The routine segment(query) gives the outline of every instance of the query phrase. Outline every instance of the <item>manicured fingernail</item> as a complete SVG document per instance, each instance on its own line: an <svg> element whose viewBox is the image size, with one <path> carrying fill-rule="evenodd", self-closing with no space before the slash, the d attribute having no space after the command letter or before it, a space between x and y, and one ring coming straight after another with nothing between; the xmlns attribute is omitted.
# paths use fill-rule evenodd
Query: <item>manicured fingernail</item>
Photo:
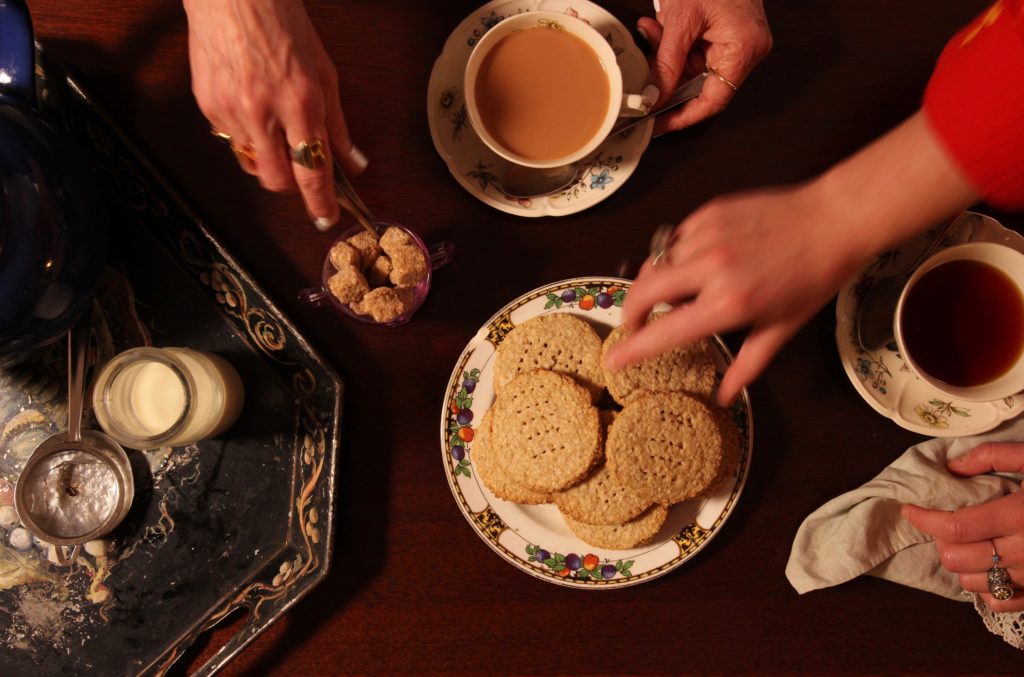
<svg viewBox="0 0 1024 677"><path fill-rule="evenodd" d="M328 230L335 224L336 220L333 220L327 217L319 217L314 220L314 225L318 230L322 232Z"/></svg>
<svg viewBox="0 0 1024 677"><path fill-rule="evenodd" d="M365 169L369 163L368 159L364 153L357 147L353 145L350 152L350 157L360 170Z"/></svg>
<svg viewBox="0 0 1024 677"><path fill-rule="evenodd" d="M650 41L649 37L647 33L642 26L638 25L636 29L638 33L643 39L649 43Z"/></svg>
<svg viewBox="0 0 1024 677"><path fill-rule="evenodd" d="M657 102L660 96L660 88L650 82L640 93L651 101L652 105Z"/></svg>
<svg viewBox="0 0 1024 677"><path fill-rule="evenodd" d="M653 6L656 13L662 12L661 11L661 4L659 0L653 0Z"/></svg>

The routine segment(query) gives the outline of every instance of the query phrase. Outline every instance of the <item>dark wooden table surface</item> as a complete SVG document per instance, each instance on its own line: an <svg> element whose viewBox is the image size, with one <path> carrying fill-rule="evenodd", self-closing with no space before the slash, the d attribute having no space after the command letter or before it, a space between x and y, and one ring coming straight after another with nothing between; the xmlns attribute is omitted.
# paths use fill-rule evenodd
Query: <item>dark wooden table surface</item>
<svg viewBox="0 0 1024 677"><path fill-rule="evenodd" d="M297 303L295 291L316 278L331 235L314 231L296 197L265 194L209 132L191 96L185 16L176 0L121 0L105 3L34 0L31 4L39 41L62 60L339 372L346 383L333 569L326 580L223 670L230 675L369 673L581 673L946 674L1021 673L1022 656L986 630L971 607L871 578L799 597L783 573L793 536L804 517L823 503L873 477L907 446L922 439L878 415L853 391L836 354L833 304L826 307L799 333L751 390L755 425L753 469L735 514L702 554L670 574L639 586L599 594L565 589L528 577L497 557L468 527L450 494L438 452L438 416L451 370L464 346L490 315L517 295L546 283L575 276L616 274L621 265L638 266L656 224L676 220L717 193L810 177L900 121L916 108L936 56L947 38L989 2L846 0L767 2L776 47L724 113L692 130L655 139L630 182L604 203L574 216L530 220L497 212L460 189L433 148L424 113L429 72L449 32L478 5L472 1L353 0L309 3L309 11L341 74L343 100L353 136L372 162L355 186L374 210L417 228L427 241L450 239L457 243L456 261L437 273L431 295L412 323L394 330L365 326ZM201 665L234 629L229 625L203 636L173 672L184 673ZM649 0L612 0L601 3L629 26L651 9ZM1020 230L1024 219L980 208ZM735 350L743 337L725 337Z"/></svg>

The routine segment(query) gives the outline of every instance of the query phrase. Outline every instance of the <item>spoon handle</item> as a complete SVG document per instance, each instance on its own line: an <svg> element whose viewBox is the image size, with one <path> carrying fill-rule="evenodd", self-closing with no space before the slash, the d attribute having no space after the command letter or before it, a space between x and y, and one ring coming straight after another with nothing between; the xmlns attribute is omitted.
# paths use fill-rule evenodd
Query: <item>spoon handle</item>
<svg viewBox="0 0 1024 677"><path fill-rule="evenodd" d="M610 132L610 137L619 134L638 124L669 110L679 106L687 101L697 97L701 92L705 81L711 72L705 71L678 87L664 104L643 116L634 118L624 118L617 122Z"/></svg>
<svg viewBox="0 0 1024 677"><path fill-rule="evenodd" d="M372 214L355 191L339 164L335 161L333 165L334 182L336 197L340 205L347 211L369 232L377 236L376 231L370 222L373 218Z"/></svg>
<svg viewBox="0 0 1024 677"><path fill-rule="evenodd" d="M82 316L71 328L68 333L68 440L74 442L81 442L81 425L83 405L85 373L91 315L91 302L89 302Z"/></svg>
<svg viewBox="0 0 1024 677"><path fill-rule="evenodd" d="M956 217L951 217L945 223L936 235L930 241L923 251L909 268L905 274L908 278L918 266L930 257L943 242L956 221Z"/></svg>

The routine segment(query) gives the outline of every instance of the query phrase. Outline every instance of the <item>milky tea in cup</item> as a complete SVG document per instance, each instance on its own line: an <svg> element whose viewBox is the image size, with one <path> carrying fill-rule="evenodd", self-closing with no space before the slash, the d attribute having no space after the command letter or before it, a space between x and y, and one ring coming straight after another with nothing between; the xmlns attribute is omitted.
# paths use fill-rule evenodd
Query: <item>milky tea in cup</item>
<svg viewBox="0 0 1024 677"><path fill-rule="evenodd" d="M624 94L622 76L612 48L599 32L579 19L558 12L532 11L505 19L491 29L479 40L469 58L464 76L464 91L470 121L481 140L497 154L514 163L528 167L545 168L569 164L590 155L604 141L618 117L646 115L654 101L639 94Z"/></svg>
<svg viewBox="0 0 1024 677"><path fill-rule="evenodd" d="M974 242L951 247L931 256L910 277L897 304L894 331L899 351L912 371L923 380L951 397L969 401L992 401L1024 391L1024 255L1004 245L986 242Z"/></svg>

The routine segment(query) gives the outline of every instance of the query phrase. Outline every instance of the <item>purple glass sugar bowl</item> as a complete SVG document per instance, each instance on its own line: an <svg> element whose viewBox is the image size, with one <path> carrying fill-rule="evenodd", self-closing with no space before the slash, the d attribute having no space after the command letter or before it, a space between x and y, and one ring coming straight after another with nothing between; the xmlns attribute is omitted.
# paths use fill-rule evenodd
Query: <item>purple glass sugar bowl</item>
<svg viewBox="0 0 1024 677"><path fill-rule="evenodd" d="M415 232L403 225L393 222L375 221L370 224L375 228L378 238L390 227L396 227L403 231L422 252L428 264L426 274L411 290L411 298L403 312L392 320L385 322L378 322L371 314L358 312L352 306L339 300L330 291L329 280L337 271L330 259L329 253L325 257L321 271L321 280L319 286L301 290L298 295L300 301L317 307L331 304L349 317L362 322L390 327L402 325L410 321L427 296L431 283L433 271L450 262L454 254L454 244L447 241L440 242L428 247ZM365 231L361 225L355 225L344 232L332 243L328 251L337 244Z"/></svg>

